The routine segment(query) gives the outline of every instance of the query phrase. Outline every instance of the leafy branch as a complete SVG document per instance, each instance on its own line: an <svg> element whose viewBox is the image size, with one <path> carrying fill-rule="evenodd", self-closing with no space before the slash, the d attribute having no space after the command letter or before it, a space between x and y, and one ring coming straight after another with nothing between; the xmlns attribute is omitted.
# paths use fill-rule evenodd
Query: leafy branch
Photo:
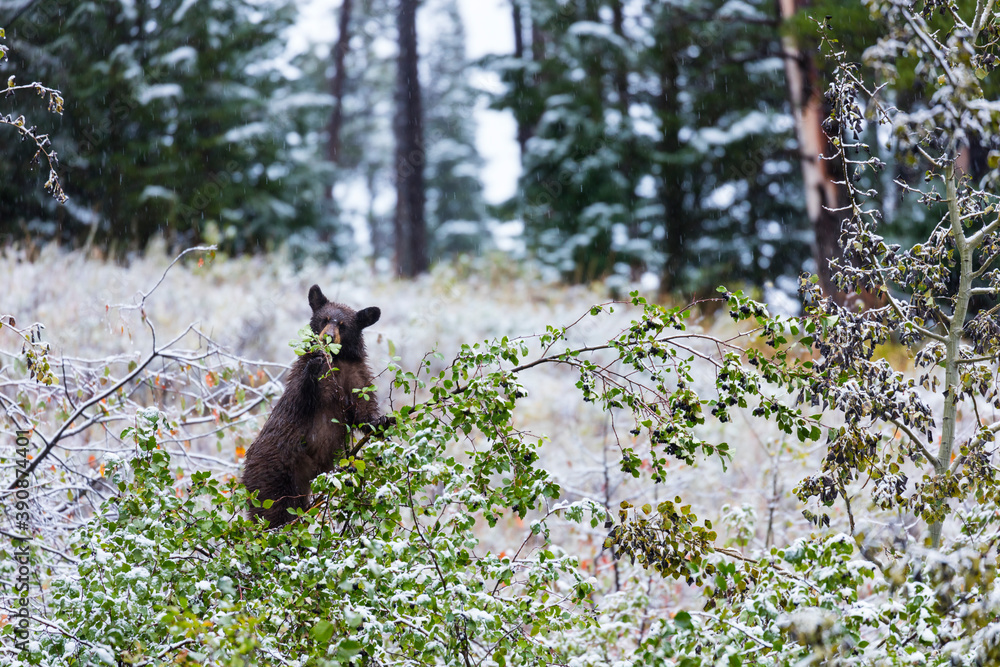
<svg viewBox="0 0 1000 667"><path fill-rule="evenodd" d="M40 133L36 127L28 124L24 116L20 115L15 118L10 114L0 114L0 124L14 128L20 135L22 139L27 139L35 143L36 151L31 161L33 164L45 158L49 169L49 174L44 187L58 203L65 203L68 198L62 187L57 169L59 163L57 153L52 147L48 134ZM7 82L5 96L9 97L20 91L34 91L41 97L48 97L48 111L61 115L64 109L64 99L61 92L37 82L19 85L15 81L15 76L11 75ZM8 50L6 46L0 44L0 60L6 59ZM0 40L5 37L4 29L0 28Z"/></svg>

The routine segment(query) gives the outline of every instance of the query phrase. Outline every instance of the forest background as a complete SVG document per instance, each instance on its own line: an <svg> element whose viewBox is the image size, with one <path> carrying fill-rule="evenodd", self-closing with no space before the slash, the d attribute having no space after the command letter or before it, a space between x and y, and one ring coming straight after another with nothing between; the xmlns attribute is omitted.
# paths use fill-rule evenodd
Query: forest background
<svg viewBox="0 0 1000 667"><path fill-rule="evenodd" d="M343 0L333 8L337 32L303 50L289 51L301 8L289 0L1 0L8 102L0 188L3 362L5 539L0 649L18 664L484 664L987 664L997 659L997 490L993 446L997 423L997 197L996 18L992 2L900 2L509 0L513 51L468 61L461 15L455 0ZM235 482L241 458L280 389L287 339L306 321L305 290L313 281L347 304L383 306L384 318L368 340L380 395L399 420L386 439L367 439L315 486L317 506L285 532L264 532L240 518L246 494ZM513 197L486 203L475 111L483 103L514 118L522 171Z"/></svg>
<svg viewBox="0 0 1000 667"><path fill-rule="evenodd" d="M18 108L57 145L67 203L47 200L39 187L48 174L24 169L33 152L29 145L10 144L3 167L2 240L86 246L121 259L162 237L173 250L208 241L231 253L263 252L280 247L340 262L363 254L385 270L413 276L435 261L500 248L538 263L570 281L656 279L662 290L703 293L725 279L778 283L794 294L794 280L804 268L825 271L825 260L836 254L836 220L823 217L824 184L833 178L817 161L822 78L816 29L807 17L835 13L857 57L878 33L861 5L799 8L789 3L509 2L514 50L472 63L465 56L465 29L456 3L442 0L420 4L421 35L398 25L417 5L351 0L335 10L340 33L287 57L290 30L302 37L292 2L198 2L76 3L48 1L5 3L12 49L4 74L32 77L60 90L73 90L64 115L44 119L43 106ZM512 198L486 205L475 138L476 104L483 100L515 117L522 172ZM887 192L890 230L921 238L933 224L921 208L901 205Z"/></svg>

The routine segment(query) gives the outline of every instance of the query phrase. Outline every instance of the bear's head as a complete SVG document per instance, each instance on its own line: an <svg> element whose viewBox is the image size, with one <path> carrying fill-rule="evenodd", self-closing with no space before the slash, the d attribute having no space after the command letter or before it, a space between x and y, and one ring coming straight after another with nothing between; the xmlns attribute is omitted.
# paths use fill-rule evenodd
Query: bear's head
<svg viewBox="0 0 1000 667"><path fill-rule="evenodd" d="M313 313L309 324L314 333L321 336L328 336L342 347L337 357L346 361L358 361L366 357L362 333L364 329L379 321L381 310L377 307L369 307L357 312L347 306L329 301L323 293L318 285L314 285L309 289L308 300Z"/></svg>

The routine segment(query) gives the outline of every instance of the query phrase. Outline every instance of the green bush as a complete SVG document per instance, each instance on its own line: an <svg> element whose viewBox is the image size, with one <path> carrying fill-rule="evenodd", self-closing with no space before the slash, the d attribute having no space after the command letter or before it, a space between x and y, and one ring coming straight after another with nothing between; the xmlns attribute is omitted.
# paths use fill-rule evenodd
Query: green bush
<svg viewBox="0 0 1000 667"><path fill-rule="evenodd" d="M110 472L119 492L74 538L75 574L52 583L49 626L60 631L45 634L33 664L289 664L343 665L404 663L461 665L487 657L499 664L526 664L550 654L549 638L593 622L578 609L593 589L575 558L553 546L515 556L475 552L478 542L473 529L481 512L489 520L513 505L528 508L559 492L542 471L530 469L531 447L514 458L483 456L464 464L444 452L453 430L439 427L430 417L409 422L409 441L371 441L361 457L344 460L339 470L314 482L317 504L285 530L268 531L244 518L246 490L234 480L224 482L209 473L195 473L178 486L170 456L157 446L155 432L164 425L157 410L146 410L123 436L135 440L138 454ZM560 505L551 512L577 522L603 520L603 509L584 503ZM546 532L546 519L532 523L531 534Z"/></svg>

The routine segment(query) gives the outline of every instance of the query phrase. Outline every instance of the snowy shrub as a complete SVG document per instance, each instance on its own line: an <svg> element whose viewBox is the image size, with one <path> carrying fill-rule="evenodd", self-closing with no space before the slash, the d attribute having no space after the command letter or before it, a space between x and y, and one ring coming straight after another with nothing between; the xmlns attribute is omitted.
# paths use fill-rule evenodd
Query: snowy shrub
<svg viewBox="0 0 1000 667"><path fill-rule="evenodd" d="M984 98L984 82L996 65L993 2L978 3L973 16L962 3L900 3L875 1L866 4L885 25L887 35L865 54L882 79L878 87L867 84L861 64L849 61L825 25L823 33L837 71L826 96L833 110L823 125L836 151L823 158L841 162L850 203L842 210L844 259L835 263L837 287L850 295L846 307L820 293L811 277L802 278L805 316L783 322L737 294L728 295L732 317L753 322L766 349L724 354L727 363L718 376L739 404L765 386L784 386L794 403L758 399L753 411L803 440L824 437L826 453L820 469L802 480L795 491L807 507L803 514L820 528L831 523L831 507L842 502L848 516L848 533L809 536L784 547L718 563L684 511L661 507L654 521L632 512L621 533L626 550L658 570L679 571L677 554L684 551L689 575L706 579L707 611L666 620L644 645L643 664L662 662L742 664L751 654L756 664L910 664L987 665L999 660L996 578L998 528L995 434L1000 428L997 380L1000 351L995 304L1000 286L1000 228L996 159L978 183L965 173L962 154L995 141L1000 107ZM875 135L926 172L922 189L896 181L901 190L943 216L927 240L910 248L887 244L877 232L883 216L874 184L885 167L864 140ZM888 105L891 87L912 67L926 88L926 106L906 110ZM894 341L908 350L914 367L908 374L889 361ZM857 308L867 293L876 306ZM803 422L803 407L816 413Z"/></svg>
<svg viewBox="0 0 1000 667"><path fill-rule="evenodd" d="M182 664L388 664L399 660L423 664L466 664L488 658L496 664L523 664L566 649L556 640L562 633L594 623L577 608L595 588L575 558L553 544L527 550L529 541L544 540L550 520L603 522L605 510L591 502L551 503L545 515L532 523L521 549L509 555L481 551L473 528L477 519L493 525L500 514L513 510L521 516L558 496L558 488L534 463L536 444L511 430L509 416L516 387L497 373L453 401L450 380L442 380L433 400L403 411L405 438L372 442L314 485L317 503L287 530L267 531L243 518L246 492L235 480L224 483L210 473L193 473L189 482L178 484L170 457L157 443L157 432L171 427L157 410L141 410L121 438L134 440L138 455L108 472L118 492L72 540L75 571L53 583L48 602L48 628L40 648L43 663L92 665L173 661ZM495 445L463 461L446 453L448 443L473 428L488 433ZM465 377L487 358L511 354L504 344L455 365L455 377ZM397 383L413 388L416 378L400 371Z"/></svg>

